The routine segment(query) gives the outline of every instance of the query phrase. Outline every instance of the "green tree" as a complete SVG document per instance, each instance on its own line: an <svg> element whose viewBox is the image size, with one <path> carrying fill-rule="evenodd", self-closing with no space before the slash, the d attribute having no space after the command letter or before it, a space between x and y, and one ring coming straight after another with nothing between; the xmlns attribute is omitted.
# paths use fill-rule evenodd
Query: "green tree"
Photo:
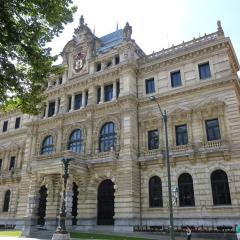
<svg viewBox="0 0 240 240"><path fill-rule="evenodd" d="M56 56L50 56L51 49L46 46L53 38L63 31L65 24L73 21L73 14L76 10L76 6L72 6L72 0L0 0L0 108L5 111L14 108L19 108L23 113L38 114L40 109L40 104L44 97L44 89L46 85L47 79L51 74L61 74L62 67L53 66L53 62L56 60Z"/></svg>

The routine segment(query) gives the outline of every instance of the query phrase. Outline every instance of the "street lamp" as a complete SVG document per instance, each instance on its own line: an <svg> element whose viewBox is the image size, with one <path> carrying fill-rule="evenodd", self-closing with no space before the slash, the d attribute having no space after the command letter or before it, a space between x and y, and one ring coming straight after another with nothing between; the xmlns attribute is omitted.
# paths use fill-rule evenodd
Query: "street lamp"
<svg viewBox="0 0 240 240"><path fill-rule="evenodd" d="M166 110L162 111L162 110L158 102L155 97L156 96L151 96L148 98L152 101L155 101L157 104L162 117L164 122L165 132L165 148L166 148L165 152L167 168L168 185L168 189L169 207L169 211L170 229L170 236L171 240L174 240L175 238L174 233L173 214L172 198L171 179L171 174L169 157L169 153L168 138L168 133L167 126L168 118Z"/></svg>
<svg viewBox="0 0 240 240"><path fill-rule="evenodd" d="M69 162L74 159L70 158L64 158L60 161L62 161L63 167L64 172L62 176L64 181L63 188L63 195L60 212L59 219L59 225L53 235L52 240L70 240L70 235L68 231L67 232L65 224L66 214L66 192L67 180L69 176L68 172L69 166Z"/></svg>

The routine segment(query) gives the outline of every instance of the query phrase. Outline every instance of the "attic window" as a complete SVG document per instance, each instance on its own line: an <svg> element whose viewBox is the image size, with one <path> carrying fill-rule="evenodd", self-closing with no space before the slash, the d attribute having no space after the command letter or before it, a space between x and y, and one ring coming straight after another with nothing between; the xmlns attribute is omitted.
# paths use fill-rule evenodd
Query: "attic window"
<svg viewBox="0 0 240 240"><path fill-rule="evenodd" d="M101 70L101 63L96 63L96 70L97 72Z"/></svg>
<svg viewBox="0 0 240 240"><path fill-rule="evenodd" d="M115 65L119 64L120 61L119 56L120 55L116 55L115 58Z"/></svg>

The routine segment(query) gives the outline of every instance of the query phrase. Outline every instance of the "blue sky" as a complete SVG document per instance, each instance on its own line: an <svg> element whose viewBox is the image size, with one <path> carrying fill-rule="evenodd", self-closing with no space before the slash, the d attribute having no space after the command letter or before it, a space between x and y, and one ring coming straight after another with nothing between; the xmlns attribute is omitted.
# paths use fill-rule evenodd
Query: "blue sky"
<svg viewBox="0 0 240 240"><path fill-rule="evenodd" d="M66 26L64 32L49 45L53 48L53 54L58 54L62 50L64 46L72 37L74 29L78 26L80 16L83 15L87 24L93 31L94 27L96 35L100 37L116 30L117 22L120 29L123 28L128 20L133 29L133 33L132 37L144 51L148 54L159 51L164 48L179 44L183 41L188 41L195 37L214 32L217 30L217 20L221 21L225 36L230 36L237 55L240 59L240 29L239 25L240 21L239 17L240 13L240 0L150 0L146 1L128 0L103 0L99 1L93 0L74 0L74 4L78 6L78 10L74 17L74 22Z"/></svg>

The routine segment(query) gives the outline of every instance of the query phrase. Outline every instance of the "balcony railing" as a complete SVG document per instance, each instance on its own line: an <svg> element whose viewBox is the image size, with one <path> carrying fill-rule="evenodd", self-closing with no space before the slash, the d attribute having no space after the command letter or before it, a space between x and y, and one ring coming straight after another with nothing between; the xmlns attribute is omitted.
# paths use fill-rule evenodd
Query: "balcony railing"
<svg viewBox="0 0 240 240"><path fill-rule="evenodd" d="M204 143L204 147L207 148L218 148L222 146L223 145L223 141L221 140L216 140L212 141L208 141Z"/></svg>

